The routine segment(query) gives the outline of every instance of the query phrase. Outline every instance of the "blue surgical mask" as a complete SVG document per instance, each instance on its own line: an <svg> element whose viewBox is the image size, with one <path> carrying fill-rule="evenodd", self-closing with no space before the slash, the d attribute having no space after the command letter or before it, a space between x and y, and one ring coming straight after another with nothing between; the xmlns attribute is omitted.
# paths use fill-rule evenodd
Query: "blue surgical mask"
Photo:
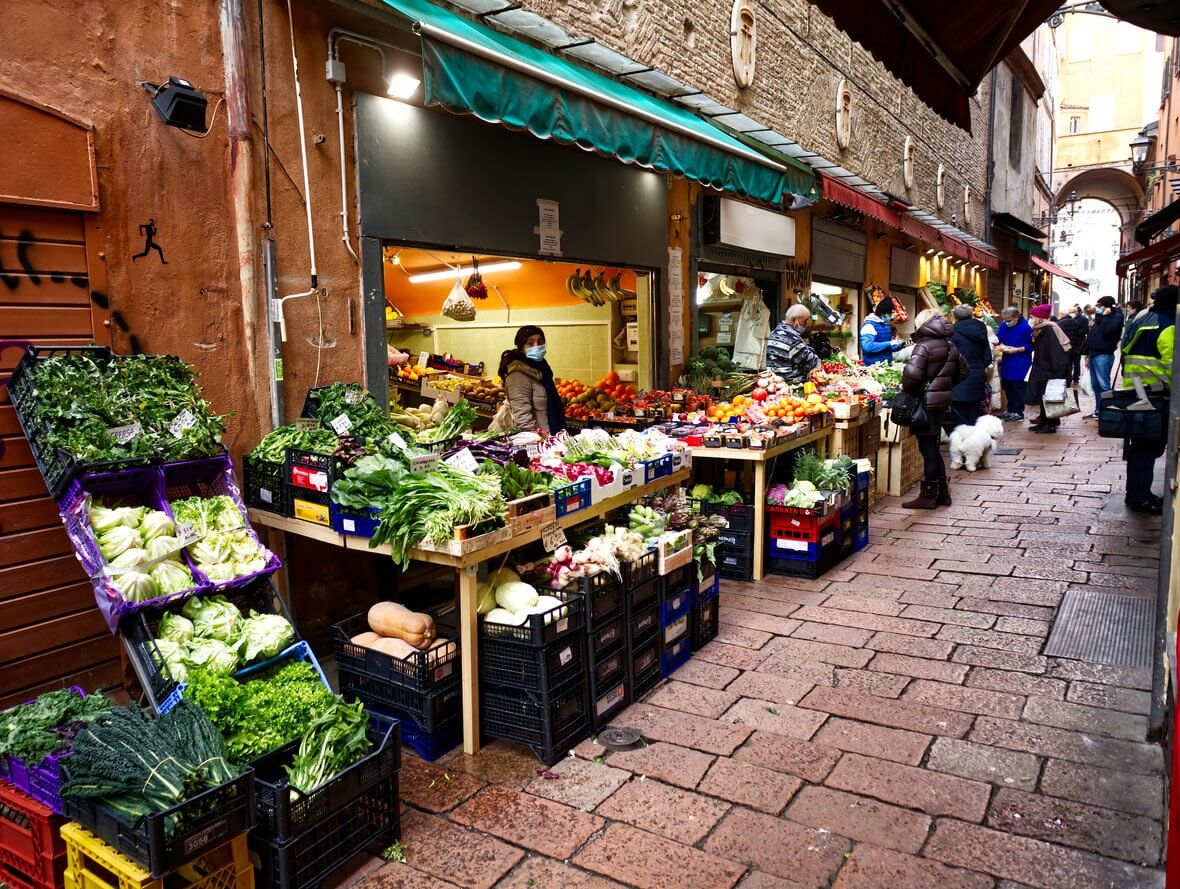
<svg viewBox="0 0 1180 889"><path fill-rule="evenodd" d="M879 316L883 322L889 323L892 319L892 315L888 314L884 314Z"/></svg>
<svg viewBox="0 0 1180 889"><path fill-rule="evenodd" d="M525 355L530 359L536 361L542 360L546 354L546 346L542 344L537 346L530 347L525 349Z"/></svg>
<svg viewBox="0 0 1180 889"><path fill-rule="evenodd" d="M1015 327L1017 323L1017 320L1008 320L1004 322L1006 326L1010 327Z"/></svg>

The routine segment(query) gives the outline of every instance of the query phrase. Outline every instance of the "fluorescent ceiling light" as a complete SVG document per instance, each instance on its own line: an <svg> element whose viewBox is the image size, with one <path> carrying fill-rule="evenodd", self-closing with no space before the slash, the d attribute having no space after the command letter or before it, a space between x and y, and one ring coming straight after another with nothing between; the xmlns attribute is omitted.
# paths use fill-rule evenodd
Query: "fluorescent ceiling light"
<svg viewBox="0 0 1180 889"><path fill-rule="evenodd" d="M456 270L449 268L410 275L409 279L410 283L417 284L440 280L444 280L454 276L460 277L471 274L476 270L471 266L464 266ZM522 264L518 261L504 261L481 264L479 270L481 274L485 274L503 271L512 271L520 268Z"/></svg>
<svg viewBox="0 0 1180 889"><path fill-rule="evenodd" d="M418 88L421 82L418 78L403 72L397 72L387 81L387 93L392 97L404 100L410 98Z"/></svg>

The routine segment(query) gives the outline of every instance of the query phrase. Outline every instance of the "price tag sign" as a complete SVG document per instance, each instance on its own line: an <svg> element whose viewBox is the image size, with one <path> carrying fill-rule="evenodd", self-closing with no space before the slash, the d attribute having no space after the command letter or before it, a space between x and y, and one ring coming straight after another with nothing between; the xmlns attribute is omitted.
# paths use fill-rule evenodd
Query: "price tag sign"
<svg viewBox="0 0 1180 889"><path fill-rule="evenodd" d="M193 426L196 422L196 416L186 408L178 414L172 421L169 426L169 432L175 437L182 438L184 431Z"/></svg>
<svg viewBox="0 0 1180 889"><path fill-rule="evenodd" d="M191 522L179 522L176 526L175 535L180 543L181 548L195 542L200 536L195 529Z"/></svg>
<svg viewBox="0 0 1180 889"><path fill-rule="evenodd" d="M427 351L424 351L419 354L417 366L423 369L428 369L429 365L429 361L431 353Z"/></svg>
<svg viewBox="0 0 1180 889"><path fill-rule="evenodd" d="M294 423L297 429L304 430L313 429L318 427L319 423L316 418L310 418L300 417L295 420Z"/></svg>
<svg viewBox="0 0 1180 889"><path fill-rule="evenodd" d="M389 434L388 438L388 442L398 448L403 450L407 448L407 444L403 437L396 431Z"/></svg>
<svg viewBox="0 0 1180 889"><path fill-rule="evenodd" d="M138 422L128 425L110 428L106 432L117 442L121 444L126 444L138 436L141 431L141 426Z"/></svg>
<svg viewBox="0 0 1180 889"><path fill-rule="evenodd" d="M331 426L336 433L341 436L345 435L351 430L353 425L351 420L347 414L342 413L331 421Z"/></svg>
<svg viewBox="0 0 1180 889"><path fill-rule="evenodd" d="M526 454L530 459L538 457L540 453L540 446L538 442L531 442L526 444L525 449Z"/></svg>
<svg viewBox="0 0 1180 889"><path fill-rule="evenodd" d="M471 473L475 473L478 469L478 463L469 448L464 448L445 460L447 464L456 469Z"/></svg>
<svg viewBox="0 0 1180 889"><path fill-rule="evenodd" d="M541 537L542 545L546 551L552 552L568 542L563 528L559 523L555 522L542 528Z"/></svg>
<svg viewBox="0 0 1180 889"><path fill-rule="evenodd" d="M440 459L438 454L428 454L411 458L410 467L412 472L421 473L432 471L436 468Z"/></svg>
<svg viewBox="0 0 1180 889"><path fill-rule="evenodd" d="M364 399L365 393L363 390L357 389L351 389L345 392L345 400L347 404L354 405L360 402Z"/></svg>

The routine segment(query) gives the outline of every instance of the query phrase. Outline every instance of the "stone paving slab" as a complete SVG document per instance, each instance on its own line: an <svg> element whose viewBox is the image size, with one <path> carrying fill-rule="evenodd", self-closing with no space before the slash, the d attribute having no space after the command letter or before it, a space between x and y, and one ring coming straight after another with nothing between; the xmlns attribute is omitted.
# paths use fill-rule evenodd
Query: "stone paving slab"
<svg viewBox="0 0 1180 889"><path fill-rule="evenodd" d="M880 499L870 520L870 547L815 581L770 576L760 584L722 582L720 636L674 675L614 719L646 736L645 747L613 752L588 740L548 770L523 747L496 741L472 758L457 751L430 765L407 753L402 774L404 863L358 856L330 886L401 887L694 887L887 889L1111 889L1163 887L1164 756L1145 738L1151 671L1044 656L1044 643L1064 594L1074 588L1152 596L1158 566L1159 522L1122 512L1118 443L1095 438L1092 422L1073 416L1056 436L1038 437L1009 425L1003 444L1022 450L975 474L952 473L953 507L928 513L903 510L897 497Z"/></svg>

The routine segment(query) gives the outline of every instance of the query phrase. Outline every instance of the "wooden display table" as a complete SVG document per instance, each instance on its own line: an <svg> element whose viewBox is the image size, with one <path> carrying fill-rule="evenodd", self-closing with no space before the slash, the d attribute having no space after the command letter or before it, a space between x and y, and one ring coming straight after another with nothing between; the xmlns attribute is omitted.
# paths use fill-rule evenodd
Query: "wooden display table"
<svg viewBox="0 0 1180 889"><path fill-rule="evenodd" d="M480 746L477 595L479 566L512 550L540 540L542 529L538 528L462 556L421 549L410 550L410 559L452 569L459 576L459 618L464 752L475 754ZM387 545L370 548L367 538L339 534L328 527L251 508L248 515L254 524L313 539L352 551L389 556L392 549ZM567 528L601 517L644 496L687 481L690 471L687 467L643 486L632 488L620 494L558 519L557 523Z"/></svg>
<svg viewBox="0 0 1180 889"><path fill-rule="evenodd" d="M767 464L780 456L805 446L814 444L821 457L827 454L829 440L833 433L833 427L829 426L801 437L790 439L766 449L736 449L698 446L691 449L693 460L704 459L741 461L751 463L754 469L753 581L761 580L764 575L765 529L765 514L767 483Z"/></svg>

